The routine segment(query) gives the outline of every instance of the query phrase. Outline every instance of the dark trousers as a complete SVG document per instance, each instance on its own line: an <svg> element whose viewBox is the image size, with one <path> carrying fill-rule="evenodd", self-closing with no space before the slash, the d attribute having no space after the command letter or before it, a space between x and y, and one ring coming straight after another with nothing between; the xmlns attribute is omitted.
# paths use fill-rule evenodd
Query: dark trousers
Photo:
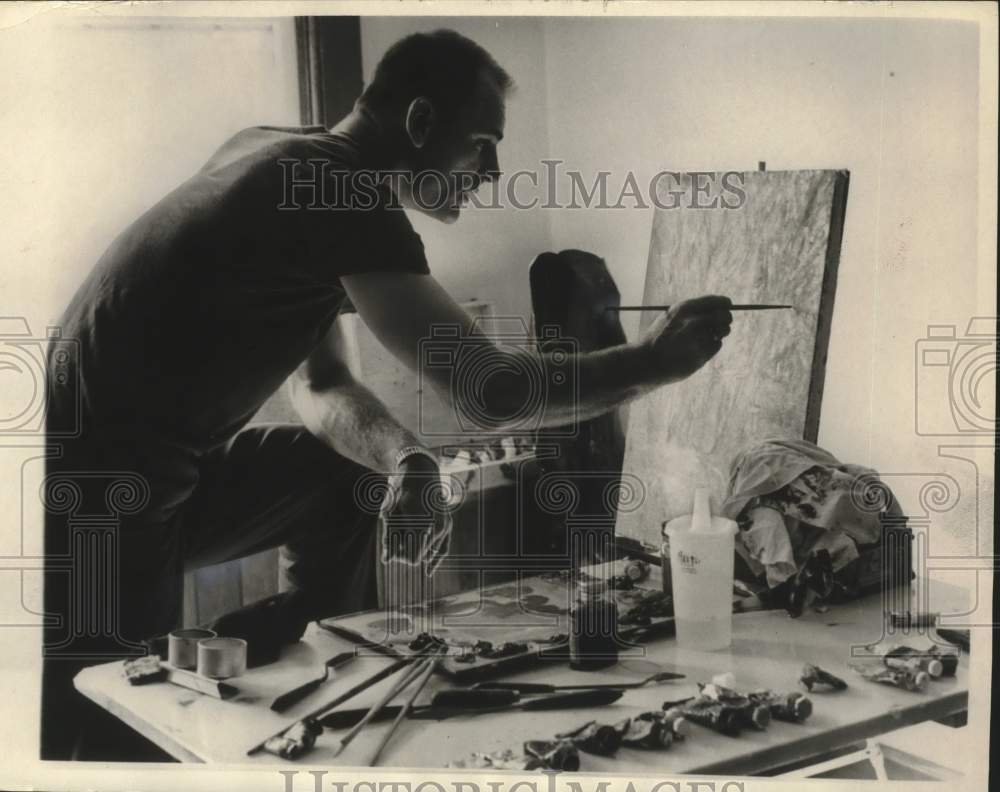
<svg viewBox="0 0 1000 792"><path fill-rule="evenodd" d="M72 678L86 665L145 653L140 641L180 626L183 572L239 558L282 545L282 584L304 591L316 617L376 607L376 518L372 504L358 498L357 488L378 481L370 471L338 455L299 425L263 425L246 428L225 445L197 458L126 436L115 442L68 442L62 456L49 462L46 479L46 555L41 757L45 759L88 758L79 754L81 732L93 737L102 714L73 687Z"/></svg>

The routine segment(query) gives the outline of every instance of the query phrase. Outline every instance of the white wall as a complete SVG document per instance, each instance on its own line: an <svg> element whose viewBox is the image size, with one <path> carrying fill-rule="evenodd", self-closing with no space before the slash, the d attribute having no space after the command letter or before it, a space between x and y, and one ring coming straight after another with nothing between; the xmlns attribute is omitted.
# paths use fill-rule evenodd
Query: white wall
<svg viewBox="0 0 1000 792"><path fill-rule="evenodd" d="M194 172L230 134L254 124L297 124L299 119L293 20L115 18L98 12L79 18L36 11L30 20L0 31L0 317L24 317L36 336L44 337L46 324L53 324L82 280L115 235L155 201ZM41 503L38 495L43 466L40 452L29 447L37 438L0 436L0 556L4 556L6 573L0 576L0 618L7 641L2 661L6 711L15 715L0 722L0 740L9 756L37 756L40 631L31 625L39 625L42 611L40 573L18 573L18 558L26 555L25 566L37 568L41 550ZM40 397L40 391L25 392L22 371L0 365L0 414L5 420L21 414L23 398Z"/></svg>
<svg viewBox="0 0 1000 792"><path fill-rule="evenodd" d="M0 94L3 110L0 143L4 164L0 171L0 213L5 227L0 237L0 290L6 297L3 313L29 316L33 324L54 320L107 245L128 223L197 170L228 136L249 125L299 123L293 20L129 17L90 16L73 18L67 15L49 23L42 14L19 28L17 35L5 35L0 50Z"/></svg>
<svg viewBox="0 0 1000 792"><path fill-rule="evenodd" d="M608 184L617 186L630 170L645 182L660 169L752 170L763 160L769 169L847 168L851 178L819 441L844 460L871 465L884 473L911 514L924 512L918 491L934 476L953 476L961 492L937 518L938 552L975 552L971 526L992 530L992 456L980 453L975 464L949 459L937 448L949 438L920 436L914 431L916 398L941 421L949 421L947 386L917 390L916 345L931 324L954 324L960 336L972 315L994 315L995 268L977 259L979 29L970 23L910 20L623 18L364 18L361 27L366 80L386 47L408 32L451 26L482 44L512 73L520 88L509 100L507 135L499 150L502 168L509 174L524 167L545 173L541 159L560 159L590 180L600 169L613 172ZM414 224L424 238L433 271L458 298L494 299L499 310L529 311L527 267L537 251L577 247L605 256L626 302L641 302L653 210L509 210L467 212L455 227L414 216ZM634 338L638 316L624 315L625 330Z"/></svg>
<svg viewBox="0 0 1000 792"><path fill-rule="evenodd" d="M937 454L938 439L917 437L914 431L915 345L930 323L964 325L977 312L992 314L993 293L983 293L976 247L978 31L972 24L911 21L774 19L548 19L545 27L550 154L585 172L634 170L647 181L658 169L753 170L762 159L769 169L847 168L851 179L819 442L844 460L869 464L887 473L929 473L950 468ZM557 211L551 214L552 247L582 247L605 256L627 303L641 301L653 210L598 210ZM953 513L956 535L967 529L968 514ZM948 402L941 392L934 406L943 416ZM635 315L625 318L631 335L638 325Z"/></svg>
<svg viewBox="0 0 1000 792"><path fill-rule="evenodd" d="M530 318L529 266L536 255L551 248L547 218L544 213L506 209L465 209L457 223L448 226L414 212L409 213L415 228L422 236L432 273L458 299L488 299L494 302L497 315L511 314ZM501 169L505 171L536 167L548 148L545 72L545 42L541 18L509 18L363 17L361 26L364 78L367 84L380 57L391 44L409 33L449 28L469 37L487 49L511 75L517 87L507 103L506 135L498 150Z"/></svg>

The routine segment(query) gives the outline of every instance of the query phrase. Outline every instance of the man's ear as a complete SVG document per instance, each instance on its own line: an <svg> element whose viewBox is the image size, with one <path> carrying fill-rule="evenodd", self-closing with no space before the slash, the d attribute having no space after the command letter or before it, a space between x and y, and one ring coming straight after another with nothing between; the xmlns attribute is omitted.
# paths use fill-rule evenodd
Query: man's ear
<svg viewBox="0 0 1000 792"><path fill-rule="evenodd" d="M425 145L430 134L435 118L433 106L429 100L423 97L417 97L410 104L407 111L405 122L405 126L408 137L415 148L420 149Z"/></svg>

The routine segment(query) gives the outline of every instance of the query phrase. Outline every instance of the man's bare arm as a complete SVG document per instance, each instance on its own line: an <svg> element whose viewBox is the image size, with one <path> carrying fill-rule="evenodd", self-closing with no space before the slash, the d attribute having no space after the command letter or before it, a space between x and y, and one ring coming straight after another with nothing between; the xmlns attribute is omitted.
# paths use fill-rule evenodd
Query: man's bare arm
<svg viewBox="0 0 1000 792"><path fill-rule="evenodd" d="M532 353L516 348L499 346L478 331L471 318L430 275L394 273L367 273L342 277L346 291L365 322L384 346L413 371L420 371L453 406L467 416L484 416L484 428L502 428L504 423L550 427L596 417L659 386L688 377L718 351L729 324L728 299L714 297L682 303L657 319L640 341L596 352L574 354L567 360L563 353ZM452 345L456 366L422 365L422 345L432 341L436 350ZM452 336L440 334L442 327L456 330ZM525 408L531 410L530 419L525 417Z"/></svg>
<svg viewBox="0 0 1000 792"><path fill-rule="evenodd" d="M342 340L335 324L329 334L288 380L289 393L293 404L309 431L328 444L338 453L368 468L383 472L394 472L396 454L403 448L420 445L417 438L394 418L382 402L367 388L355 380L342 360Z"/></svg>
<svg viewBox="0 0 1000 792"><path fill-rule="evenodd" d="M397 421L373 393L354 379L343 362L343 340L335 324L326 337L287 381L293 403L309 431L342 455L368 468L388 474L387 487L380 509L380 521L384 521L382 560L397 559L409 564L427 563L426 573L430 573L448 550L452 521L448 509L434 507L435 499L426 497L428 486L436 486L441 479L437 460L424 453L411 453L398 460L399 452L411 447L420 448L418 439Z"/></svg>

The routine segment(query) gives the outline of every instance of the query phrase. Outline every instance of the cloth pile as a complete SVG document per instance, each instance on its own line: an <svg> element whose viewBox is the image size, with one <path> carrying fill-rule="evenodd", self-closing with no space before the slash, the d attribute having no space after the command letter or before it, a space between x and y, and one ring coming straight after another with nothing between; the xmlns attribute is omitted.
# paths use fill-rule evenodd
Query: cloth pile
<svg viewBox="0 0 1000 792"><path fill-rule="evenodd" d="M764 582L768 589L799 588L803 578L811 578L812 588L827 596L839 581L849 580L852 568L857 566L859 547L880 544L886 516L902 520L902 512L890 489L881 483L875 470L859 465L842 463L826 450L804 440L767 439L736 456L730 470L730 493L722 507L723 515L736 521L740 528L736 544L737 554L754 578Z"/></svg>

